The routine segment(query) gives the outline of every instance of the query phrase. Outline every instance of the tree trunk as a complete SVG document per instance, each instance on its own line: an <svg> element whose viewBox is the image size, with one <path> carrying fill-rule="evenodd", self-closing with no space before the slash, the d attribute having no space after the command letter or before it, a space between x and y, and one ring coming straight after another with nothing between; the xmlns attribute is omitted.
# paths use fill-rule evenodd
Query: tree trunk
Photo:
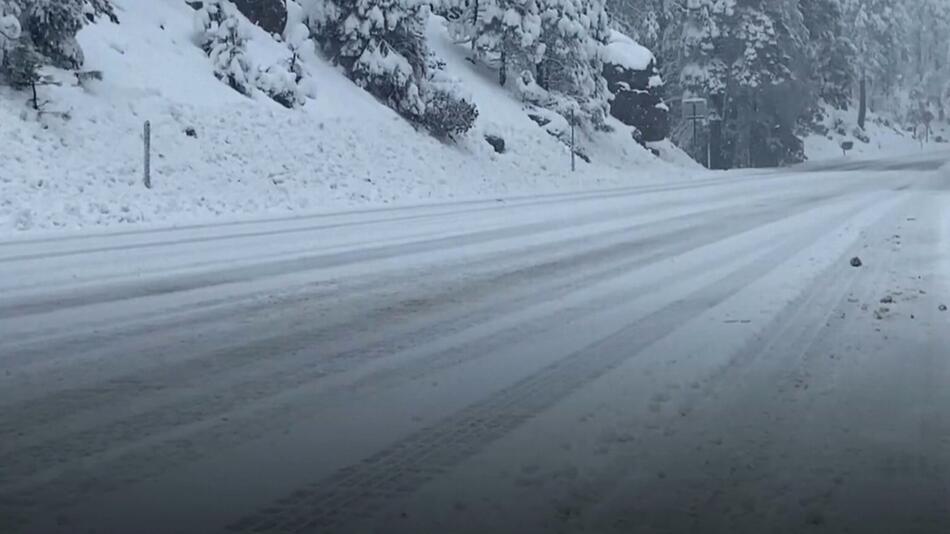
<svg viewBox="0 0 950 534"><path fill-rule="evenodd" d="M867 83L866 76L862 74L860 82L860 97L858 119L858 126L863 130L865 126L867 114Z"/></svg>
<svg viewBox="0 0 950 534"><path fill-rule="evenodd" d="M501 52L499 74L499 82L501 86L505 86L507 79L507 56L506 51L502 50Z"/></svg>
<svg viewBox="0 0 950 534"><path fill-rule="evenodd" d="M479 6L479 0L474 0L474 6L472 20L472 27L473 31L477 31L478 18ZM471 45L473 53L473 60L475 54L478 35L473 35Z"/></svg>

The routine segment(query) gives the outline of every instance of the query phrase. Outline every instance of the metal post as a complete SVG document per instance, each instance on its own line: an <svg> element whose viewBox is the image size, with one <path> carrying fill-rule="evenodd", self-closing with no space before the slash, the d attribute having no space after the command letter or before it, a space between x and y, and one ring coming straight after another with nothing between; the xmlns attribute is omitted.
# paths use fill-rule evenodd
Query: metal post
<svg viewBox="0 0 950 534"><path fill-rule="evenodd" d="M694 110L692 120L693 131L692 136L695 149L701 149L701 145L699 143L697 132L697 122L696 113Z"/></svg>
<svg viewBox="0 0 950 534"><path fill-rule="evenodd" d="M151 133L150 122L146 121L144 125L144 186L149 189L151 188L150 173L150 137Z"/></svg>
<svg viewBox="0 0 950 534"><path fill-rule="evenodd" d="M573 108L571 111L571 168L572 172L576 172L576 161L575 138L575 116Z"/></svg>

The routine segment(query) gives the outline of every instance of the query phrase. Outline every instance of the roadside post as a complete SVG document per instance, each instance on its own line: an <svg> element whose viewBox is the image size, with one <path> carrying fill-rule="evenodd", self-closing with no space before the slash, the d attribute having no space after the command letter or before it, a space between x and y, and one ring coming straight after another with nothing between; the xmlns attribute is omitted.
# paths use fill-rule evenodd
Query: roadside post
<svg viewBox="0 0 950 534"><path fill-rule="evenodd" d="M150 170L150 144L151 130L150 121L145 121L144 126L144 131L143 135L144 141L144 184L147 189L151 189Z"/></svg>
<svg viewBox="0 0 950 534"><path fill-rule="evenodd" d="M692 123L692 140L695 148L699 149L698 137L699 123L707 120L708 116L708 104L707 99L703 98L690 97L690 98L685 97L682 99L683 119ZM707 138L706 154L707 164L707 168L711 168L711 147Z"/></svg>

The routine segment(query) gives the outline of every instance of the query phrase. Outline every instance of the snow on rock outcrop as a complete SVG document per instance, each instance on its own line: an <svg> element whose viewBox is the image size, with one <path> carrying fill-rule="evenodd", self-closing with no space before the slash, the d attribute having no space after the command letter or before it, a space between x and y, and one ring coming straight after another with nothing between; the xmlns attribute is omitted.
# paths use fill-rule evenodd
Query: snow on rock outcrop
<svg viewBox="0 0 950 534"><path fill-rule="evenodd" d="M668 137L670 130L669 109L663 100L663 82L655 57L651 52L620 32L612 31L609 44L605 47L603 53L603 75L613 96L610 109L611 115L625 124L636 128L637 139L643 142L658 142Z"/></svg>
<svg viewBox="0 0 950 534"><path fill-rule="evenodd" d="M639 71L645 71L655 60L655 56L650 50L642 46L626 35L613 29L610 33L609 42L603 49L602 56L602 60L607 63L621 67L628 70Z"/></svg>

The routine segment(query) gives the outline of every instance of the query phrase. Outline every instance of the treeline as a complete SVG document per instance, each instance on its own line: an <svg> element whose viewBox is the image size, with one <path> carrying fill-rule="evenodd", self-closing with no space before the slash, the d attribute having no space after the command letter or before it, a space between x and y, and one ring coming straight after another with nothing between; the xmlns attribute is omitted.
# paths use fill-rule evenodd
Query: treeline
<svg viewBox="0 0 950 534"><path fill-rule="evenodd" d="M614 22L658 53L671 94L708 98L716 120L710 129L713 165L720 168L787 164L803 160L802 135L819 126L825 106L841 110L858 106L858 138L865 126L868 109L887 112L908 123L945 118L950 76L950 1L935 0L607 0ZM708 138L693 139L690 129L681 121L676 140L703 160Z"/></svg>

